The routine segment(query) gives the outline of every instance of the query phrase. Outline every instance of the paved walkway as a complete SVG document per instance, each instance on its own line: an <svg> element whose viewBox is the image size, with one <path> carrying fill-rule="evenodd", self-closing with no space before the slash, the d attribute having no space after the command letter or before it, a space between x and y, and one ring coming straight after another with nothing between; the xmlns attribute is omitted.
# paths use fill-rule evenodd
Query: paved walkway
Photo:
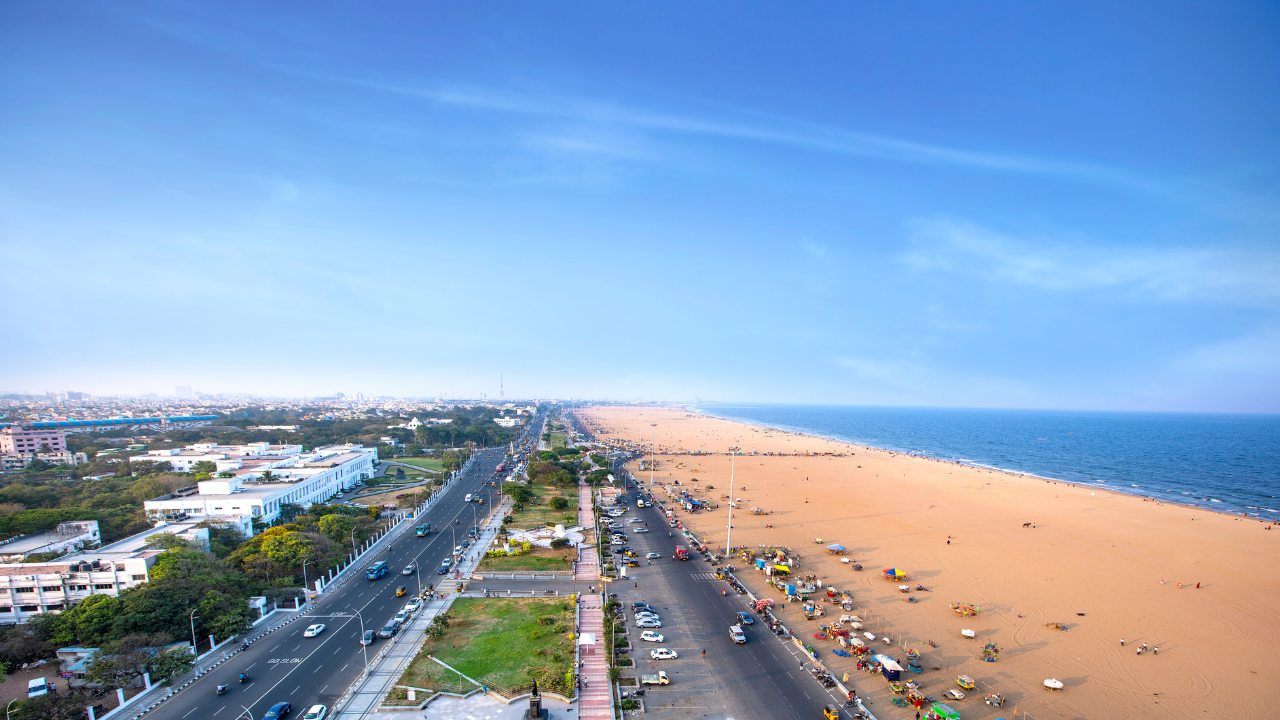
<svg viewBox="0 0 1280 720"><path fill-rule="evenodd" d="M518 700L509 705L489 695L477 694L467 698L441 697L435 700L421 713L404 713L404 717L415 717L420 716L429 720L523 720L524 713L529 709L527 699ZM542 701L543 707L549 710L553 720L564 720L576 717L575 708L565 702L543 694Z"/></svg>
<svg viewBox="0 0 1280 720"><path fill-rule="evenodd" d="M598 550L593 546L580 548L579 560L575 568L574 580L600 580ZM579 506L578 517L579 525L586 530L595 528L591 485L579 484Z"/></svg>
<svg viewBox="0 0 1280 720"><path fill-rule="evenodd" d="M612 720L611 694L606 651L603 635L603 615L601 595L594 593L589 593L582 596L579 614L581 633L595 633L596 643L591 646L581 646L590 649L580 657L584 664L580 672L580 678L583 686L579 691L579 717L585 720Z"/></svg>

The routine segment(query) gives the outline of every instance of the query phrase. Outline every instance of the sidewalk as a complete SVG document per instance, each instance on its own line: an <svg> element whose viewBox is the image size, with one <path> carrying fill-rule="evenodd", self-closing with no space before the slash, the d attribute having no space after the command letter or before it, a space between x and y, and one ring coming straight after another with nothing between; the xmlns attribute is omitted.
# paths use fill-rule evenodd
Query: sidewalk
<svg viewBox="0 0 1280 720"><path fill-rule="evenodd" d="M579 717L583 720L612 720L611 685L608 674L608 659L604 637L602 601L600 594L590 593L582 595L580 609L580 628L582 633L594 633L596 638L593 652L580 656L584 664L580 671L582 686L579 690Z"/></svg>
<svg viewBox="0 0 1280 720"><path fill-rule="evenodd" d="M598 552L594 544L589 547L581 547L579 551L579 558L575 568L574 580L600 580ZM579 525L584 529L595 529L595 522L591 486L583 484L579 487L579 502L578 517Z"/></svg>
<svg viewBox="0 0 1280 720"><path fill-rule="evenodd" d="M352 689L334 705L342 708L332 716L336 719L353 720L374 715L387 695L420 650L426 639L425 631L435 617L448 611L458 594L451 589L445 591L445 597L431 600L371 662L369 674L353 684ZM483 556L482 551L495 537L502 518L504 504L497 507L481 532L470 560L460 563L462 578L469 578Z"/></svg>

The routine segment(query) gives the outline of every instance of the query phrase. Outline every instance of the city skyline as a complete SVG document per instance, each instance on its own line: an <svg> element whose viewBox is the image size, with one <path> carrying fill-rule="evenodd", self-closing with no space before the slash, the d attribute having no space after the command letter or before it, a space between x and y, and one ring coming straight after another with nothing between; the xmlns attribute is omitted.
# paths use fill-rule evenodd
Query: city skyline
<svg viewBox="0 0 1280 720"><path fill-rule="evenodd" d="M0 78L7 98L0 152L0 292L29 309L0 316L8 347L0 387L138 394L192 390L294 398L343 392L406 397L576 397L912 406L1280 413L1280 199L1275 188L1280 127L1279 10L1265 3L1041 6L750 8L731 5L416 7L376 10L297 4L152 3L76 6L21 4L0 8Z"/></svg>

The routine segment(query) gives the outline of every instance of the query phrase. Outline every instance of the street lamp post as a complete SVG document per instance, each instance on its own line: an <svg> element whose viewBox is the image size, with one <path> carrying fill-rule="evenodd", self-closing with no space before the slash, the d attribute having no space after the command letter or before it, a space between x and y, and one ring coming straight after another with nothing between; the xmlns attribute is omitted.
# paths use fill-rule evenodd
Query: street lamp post
<svg viewBox="0 0 1280 720"><path fill-rule="evenodd" d="M193 609L190 614L190 621L192 637L192 650L193 656L197 656L197 647L196 637L194 629L194 620L197 610Z"/></svg>
<svg viewBox="0 0 1280 720"><path fill-rule="evenodd" d="M368 668L367 645L364 644L364 634L365 632L363 624L363 619L361 613L353 607L352 610L357 616L359 620L361 628L361 636L362 650L364 655L365 673L367 676Z"/></svg>
<svg viewBox="0 0 1280 720"><path fill-rule="evenodd" d="M650 467L651 471L651 487L654 483L654 455L656 440L656 423L651 423L651 427L655 428L651 433Z"/></svg>
<svg viewBox="0 0 1280 720"><path fill-rule="evenodd" d="M306 564L312 559L309 555L306 559L305 557L302 564L302 572L304 576L304 597L308 586L306 572L305 570Z"/></svg>
<svg viewBox="0 0 1280 720"><path fill-rule="evenodd" d="M731 539L732 525L732 512L734 505L733 487L734 485L734 468L736 457L736 453L739 449L737 446L729 448L731 455L731 474L729 500L729 519L726 546L726 557L730 556L732 551Z"/></svg>

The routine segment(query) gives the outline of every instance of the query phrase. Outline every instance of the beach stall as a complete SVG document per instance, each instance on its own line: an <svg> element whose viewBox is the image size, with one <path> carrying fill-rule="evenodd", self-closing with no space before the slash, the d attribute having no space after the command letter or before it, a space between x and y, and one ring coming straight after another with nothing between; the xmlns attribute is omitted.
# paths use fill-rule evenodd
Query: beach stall
<svg viewBox="0 0 1280 720"><path fill-rule="evenodd" d="M884 569L883 574L886 579L897 581L904 580L906 577L906 573L900 569L894 568Z"/></svg>
<svg viewBox="0 0 1280 720"><path fill-rule="evenodd" d="M831 544L827 546L827 549L830 554L837 555L843 554L847 552L847 548L845 546L838 544Z"/></svg>
<svg viewBox="0 0 1280 720"><path fill-rule="evenodd" d="M960 713L950 706L944 703L935 703L927 712L925 716L931 720L960 720L961 716Z"/></svg>
<svg viewBox="0 0 1280 720"><path fill-rule="evenodd" d="M901 672L905 669L892 658L886 655L880 654L876 654L874 657L881 667L881 673L889 682L896 682L900 680Z"/></svg>
<svg viewBox="0 0 1280 720"><path fill-rule="evenodd" d="M773 570L773 574L780 575L789 575L791 571L791 568L785 565L777 564L772 565Z"/></svg>

